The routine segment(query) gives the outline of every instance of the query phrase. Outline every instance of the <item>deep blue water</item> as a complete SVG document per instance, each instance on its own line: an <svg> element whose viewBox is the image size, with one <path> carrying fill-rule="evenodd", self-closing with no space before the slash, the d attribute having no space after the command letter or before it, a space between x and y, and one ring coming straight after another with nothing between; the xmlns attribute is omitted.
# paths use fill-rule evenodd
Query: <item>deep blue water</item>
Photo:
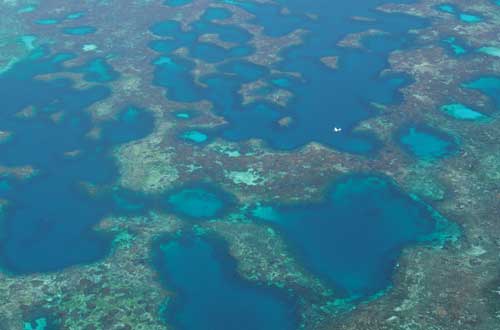
<svg viewBox="0 0 500 330"><path fill-rule="evenodd" d="M226 192L213 186L198 183L189 186L185 186L180 189L173 191L167 193L165 197L161 197L161 202L164 208L175 214L185 219L200 220L214 219L222 216L235 205L235 198Z"/></svg>
<svg viewBox="0 0 500 330"><path fill-rule="evenodd" d="M96 58L81 66L74 69L75 72L82 73L84 74L84 79L91 82L96 82L103 83L112 81L116 80L120 75L107 63L105 59L101 58Z"/></svg>
<svg viewBox="0 0 500 330"><path fill-rule="evenodd" d="M171 238L163 242L159 247L155 248L155 264L161 275L167 289L174 290L175 294L170 300L166 309L165 316L168 323L178 330L196 330L200 329L215 330L271 330L280 329L285 330L297 328L297 312L293 303L288 297L277 291L241 279L237 273L235 260L230 257L225 245L212 238L196 236L189 234L181 238Z"/></svg>
<svg viewBox="0 0 500 330"><path fill-rule="evenodd" d="M67 266L94 261L106 254L110 244L110 239L89 229L109 212L118 207L107 198L95 199L85 194L78 183L111 184L117 173L109 154L112 147L144 136L153 129L153 120L149 114L134 108L125 109L116 120L102 125L103 135L100 143L84 137L92 127L89 114L84 110L92 104L107 97L110 92L106 87L99 86L81 90L74 89L70 81L61 79L47 81L33 80L35 74L55 72L61 70L60 56L48 57L43 56L19 63L10 71L0 77L0 96L2 100L1 129L13 132L13 138L0 146L0 163L6 166L16 166L33 165L40 173L26 181L20 181L12 177L2 177L1 182L10 188L0 191L0 197L8 199L11 203L1 227L0 252L0 266L14 273L25 273L56 270ZM36 113L34 118L19 118L14 115L28 106L34 106ZM64 154L78 149L80 153L73 157ZM52 120L51 115L62 113L57 123Z"/></svg>
<svg viewBox="0 0 500 330"><path fill-rule="evenodd" d="M259 205L252 210L253 217L264 220L273 225L282 233L292 249L302 262L309 269L332 285L340 293L350 298L368 297L390 286L392 274L399 255L403 247L425 240L436 231L437 219L427 206L400 191L393 183L384 178L370 175L354 175L336 181L322 202L289 206L283 205Z"/></svg>
<svg viewBox="0 0 500 330"><path fill-rule="evenodd" d="M219 67L220 73L203 79L207 89L194 84L189 72L194 66L188 61L172 56L171 52L181 46L188 47L192 56L210 62L234 58L236 62L243 63L234 52L215 46L201 45L193 41L202 33L219 33L222 40L233 42L249 51L247 34L241 30L225 25L223 29L210 19L214 17L228 17L230 13L209 11L187 32L180 31L180 27L173 21L161 22L151 26L152 33L173 38L152 42L151 47L169 59L158 64L154 83L168 88L168 98L187 103L207 98L214 103L216 111L223 115L230 123L216 134L230 140L238 141L256 137L264 140L273 148L291 150L312 141L316 141L339 149L357 153L372 153L379 143L371 136L353 133L352 128L362 120L374 114L369 102L390 103L399 101L397 90L408 81L399 77L378 77L379 72L387 67L386 59L389 52L396 49L411 46L411 40L405 33L408 29L425 26L425 21L413 17L397 15L384 15L368 10L384 2L379 0L342 2L322 0L313 2L300 0L286 1L286 6L291 9L293 15L279 15L280 7L273 5L261 5L239 2L234 2L255 15L255 23L264 27L265 33L271 36L282 36L298 28L310 30L303 45L288 49L282 54L284 61L274 67L286 71L300 72L304 77L301 81L272 75L268 69L248 65L229 77L225 69L229 64ZM237 93L242 83L251 81L259 78L270 82L277 79L288 79L286 88L296 96L285 111L274 105L261 102L245 106L241 106L241 97ZM365 42L371 52L338 48L335 44L347 33L365 30L369 28L380 28L391 33L391 36L370 38ZM321 56L340 55L340 68L335 71L327 69L320 61ZM376 23L370 24L348 20L350 15L366 15L379 19ZM291 116L294 122L287 128L279 127L277 121L284 116ZM314 20L306 17L304 13L319 14L318 19ZM343 127L342 134L333 134L333 127Z"/></svg>

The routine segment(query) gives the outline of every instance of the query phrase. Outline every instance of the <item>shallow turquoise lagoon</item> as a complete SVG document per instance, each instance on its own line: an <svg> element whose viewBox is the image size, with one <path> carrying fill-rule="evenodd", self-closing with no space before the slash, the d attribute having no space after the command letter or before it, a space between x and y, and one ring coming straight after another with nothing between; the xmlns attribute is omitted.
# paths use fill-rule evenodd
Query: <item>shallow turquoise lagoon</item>
<svg viewBox="0 0 500 330"><path fill-rule="evenodd" d="M496 57L500 57L500 48L498 47L489 46L485 46L478 49L478 52L492 56Z"/></svg>
<svg viewBox="0 0 500 330"><path fill-rule="evenodd" d="M30 13L36 10L37 8L37 6L35 5L30 5L23 7L18 10L17 13L20 14Z"/></svg>
<svg viewBox="0 0 500 330"><path fill-rule="evenodd" d="M23 330L47 330L47 320L44 318L38 318L31 322L25 322L24 327L23 325Z"/></svg>
<svg viewBox="0 0 500 330"><path fill-rule="evenodd" d="M42 311L38 312L38 311L33 314L37 315L39 316L31 317L31 321L24 322L24 324L22 330L60 330L60 328L57 324L57 321L52 318L49 318L44 316L46 311Z"/></svg>
<svg viewBox="0 0 500 330"><path fill-rule="evenodd" d="M404 129L399 133L399 142L403 148L418 159L428 161L433 161L450 155L455 152L457 147L453 138L443 133L429 127L417 125L419 126L411 126Z"/></svg>
<svg viewBox="0 0 500 330"><path fill-rule="evenodd" d="M191 119L192 115L190 113L186 112L179 112L175 114L175 117L179 119L188 120L186 119Z"/></svg>
<svg viewBox="0 0 500 330"><path fill-rule="evenodd" d="M286 330L297 329L297 320L294 304L285 296L273 290L254 283L247 282L239 277L235 260L230 257L226 246L216 239L191 235L187 237L166 239L156 248L155 263L168 290L173 290L177 293L168 303L165 313L166 322L177 329L189 330L210 329L243 330Z"/></svg>
<svg viewBox="0 0 500 330"><path fill-rule="evenodd" d="M443 40L443 43L451 50L454 55L458 56L463 55L468 53L468 49L464 46L460 44L459 43L455 37L450 37Z"/></svg>
<svg viewBox="0 0 500 330"><path fill-rule="evenodd" d="M443 11L444 12L450 13L452 14L456 12L455 6L454 6L450 4L443 4L438 6L439 10Z"/></svg>
<svg viewBox="0 0 500 330"><path fill-rule="evenodd" d="M262 204L252 209L252 216L267 222L283 235L292 249L306 267L332 285L338 294L353 298L365 298L389 287L398 256L403 248L409 245L430 240L441 229L443 219L437 216L423 203L403 193L391 182L384 178L371 175L355 175L338 180L327 193L323 202L288 206Z"/></svg>
<svg viewBox="0 0 500 330"><path fill-rule="evenodd" d="M459 16L459 18L463 21L467 23L477 23L482 21L482 18L476 15L467 13L461 13Z"/></svg>
<svg viewBox="0 0 500 330"><path fill-rule="evenodd" d="M69 14L65 17L68 19L73 20L81 18L86 15L84 14L86 13L80 12L77 12Z"/></svg>
<svg viewBox="0 0 500 330"><path fill-rule="evenodd" d="M174 7L183 6L188 4L192 2L192 0L165 0L165 2L164 3L169 6Z"/></svg>
<svg viewBox="0 0 500 330"><path fill-rule="evenodd" d="M481 113L474 110L467 106L463 104L457 103L452 103L454 104L449 104L441 106L441 110L453 117L457 119L466 120L477 120L486 119L487 117Z"/></svg>
<svg viewBox="0 0 500 330"><path fill-rule="evenodd" d="M35 49L35 44L37 40L37 37L32 35L25 35L21 37L20 40L24 45L26 49L30 50L30 51Z"/></svg>
<svg viewBox="0 0 500 330"><path fill-rule="evenodd" d="M60 22L56 19L40 19L35 22L35 23L41 25L53 25L58 23Z"/></svg>
<svg viewBox="0 0 500 330"><path fill-rule="evenodd" d="M196 130L192 130L190 131L184 132L181 136L184 140L195 143L203 143L207 141L208 139L208 135L202 132Z"/></svg>
<svg viewBox="0 0 500 330"><path fill-rule="evenodd" d="M478 23L482 21L482 17L472 13L463 12L453 4L442 4L437 7L440 11L451 14L455 15L458 19L466 23Z"/></svg>

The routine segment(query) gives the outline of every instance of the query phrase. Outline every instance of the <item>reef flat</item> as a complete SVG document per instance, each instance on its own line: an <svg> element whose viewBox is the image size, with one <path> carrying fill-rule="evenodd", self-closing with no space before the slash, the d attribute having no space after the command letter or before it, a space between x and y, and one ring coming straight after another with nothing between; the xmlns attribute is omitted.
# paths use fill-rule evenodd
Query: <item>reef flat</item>
<svg viewBox="0 0 500 330"><path fill-rule="evenodd" d="M500 328L500 279L498 259L500 244L500 128L499 121L500 93L500 7L497 1L473 0L367 1L351 3L331 1L212 0L84 1L77 2L15 0L0 2L2 17L0 24L0 221L0 329L198 329L202 323L232 329L387 329L492 330ZM213 299L221 302L203 310Z"/></svg>

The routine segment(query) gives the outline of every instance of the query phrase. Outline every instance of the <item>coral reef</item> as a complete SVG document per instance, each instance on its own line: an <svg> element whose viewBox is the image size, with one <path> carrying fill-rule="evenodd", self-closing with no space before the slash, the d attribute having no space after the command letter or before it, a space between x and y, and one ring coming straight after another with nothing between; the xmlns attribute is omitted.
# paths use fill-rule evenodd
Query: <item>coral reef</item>
<svg viewBox="0 0 500 330"><path fill-rule="evenodd" d="M148 30L151 23L172 19L180 22L184 32L210 8L223 8L232 13L230 17L218 20L216 24L237 26L250 34L253 53L244 58L250 62L272 68L273 75L301 79L300 72L282 72L272 66L282 61L283 50L300 45L308 36L307 31L299 29L278 37L269 36L255 23L253 15L237 2L199 0L180 7L159 6L161 1L84 1L67 3L51 0L32 11L27 9L31 1L0 1L3 18L0 24L1 49L0 72L28 54L31 42L18 44L16 37L35 35L44 42L51 41L52 53L76 53L78 57L63 63L68 72L45 75L39 79L71 78L79 89L105 84L112 91L109 97L94 104L88 109L94 120L88 135L99 140L101 127L128 105L133 104L149 110L155 118L154 132L142 139L118 146L112 153L118 169L116 186L149 196L156 196L193 182L214 182L234 196L240 206L262 202L301 203L320 200L330 182L344 174L354 172L377 172L391 178L406 192L423 200L445 217L456 222L462 230L462 238L444 237L444 247L408 247L400 258L391 289L358 305L348 313L337 314L340 302L330 301L335 294L296 260L283 238L268 226L248 220L238 213L196 225L197 230L216 233L227 241L242 278L291 291L302 300L304 326L314 329L381 329L492 330L500 327L498 252L500 245L500 152L498 148L500 133L498 106L493 96L462 85L481 76L500 76L500 68L496 50L499 46L500 9L492 0L422 0L407 4L386 4L377 9L385 13L400 13L429 19L429 26L411 32L415 43L409 48L390 53L386 73L404 73L411 80L400 89L402 100L399 104L378 104L376 115L359 123L354 131L376 137L381 147L372 155L359 155L333 150L314 142L291 152L275 151L258 139L232 143L211 134L227 124L211 103L203 101L189 103L175 102L165 97L165 89L152 84L158 54L149 48L149 43L159 38ZM105 259L89 265L76 265L60 272L15 276L6 272L0 274L0 324L2 330L20 329L34 311L42 310L55 319L61 329L167 329L166 321L160 318L163 302L172 294L163 289L151 262L151 243L163 235L176 233L186 225L185 220L152 211L143 216L109 217L100 221L99 230L114 237L114 249ZM447 157L433 160L417 159L402 148L397 135L401 128L422 123L443 132L457 141L457 151ZM256 79L240 87L243 104L265 101L284 108L276 122L277 129L293 129L295 117L286 112L286 106L296 96L285 87L267 89L271 82ZM105 82L87 82L81 73L67 73L97 57L110 55L107 61L119 75L118 79ZM87 12L79 19L78 26L96 26L95 33L79 36L62 34L61 29L76 25L69 19L57 24L35 23L75 12ZM202 79L218 70L215 65L194 58L187 49L177 49L176 56L193 61L192 79L203 89ZM369 29L345 36L337 45L368 52L363 42L365 38L387 35L382 30ZM460 120L443 112L442 106L461 103L488 117L485 121ZM37 174L37 169L28 164L16 168L0 165L0 176L28 179ZM453 35L473 51L468 56L454 56L445 50L441 41ZM463 13L476 13L481 21L468 22L441 10L438 6L451 3ZM205 144L189 143L179 138L183 132L202 129L208 135ZM228 48L234 46L215 34L204 34L198 40L202 43ZM338 56L327 56L315 60L337 70ZM37 109L29 106L17 114L24 120L37 117ZM375 20L359 16L352 20L370 25ZM0 142L9 143L9 132L0 131ZM78 150L68 150L66 157L78 159ZM0 211L9 203L0 199ZM291 15L283 6L281 15ZM174 115L188 113L183 120ZM254 1L259 5L269 1Z"/></svg>

